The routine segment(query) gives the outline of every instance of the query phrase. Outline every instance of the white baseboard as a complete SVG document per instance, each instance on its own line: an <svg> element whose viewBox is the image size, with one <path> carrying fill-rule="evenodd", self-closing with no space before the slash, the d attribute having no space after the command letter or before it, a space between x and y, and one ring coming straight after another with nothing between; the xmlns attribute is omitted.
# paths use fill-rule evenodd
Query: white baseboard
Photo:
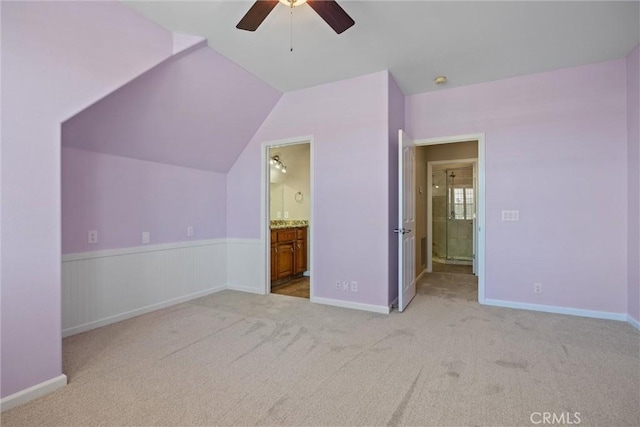
<svg viewBox="0 0 640 427"><path fill-rule="evenodd" d="M500 307L535 311L576 316L603 319L622 321L628 321L628 317L626 313L618 313L589 310L565 307L526 303L492 299L485 299L481 304Z"/></svg>
<svg viewBox="0 0 640 427"><path fill-rule="evenodd" d="M640 330L640 321L634 318L630 315L627 315L627 322L637 329Z"/></svg>
<svg viewBox="0 0 640 427"><path fill-rule="evenodd" d="M225 289L237 291L242 292L257 294L264 295L264 292L256 287L241 286L241 285L228 284L225 288Z"/></svg>
<svg viewBox="0 0 640 427"><path fill-rule="evenodd" d="M416 285L423 277L423 276L427 274L428 272L426 268L416 277Z"/></svg>
<svg viewBox="0 0 640 427"><path fill-rule="evenodd" d="M67 383L67 376L63 374L56 377L25 389L1 399L0 402L1 412L26 403L39 397L41 397L54 391L66 385Z"/></svg>
<svg viewBox="0 0 640 427"><path fill-rule="evenodd" d="M133 310L104 318L62 330L62 336L63 338L115 323L157 310L185 302L225 290L226 286L220 286L212 288L176 298L158 303L150 305Z"/></svg>
<svg viewBox="0 0 640 427"><path fill-rule="evenodd" d="M343 308L347 308L378 313L389 314L391 308L387 306L382 306L360 303L327 298L317 297L311 297L311 302L316 303L334 306Z"/></svg>

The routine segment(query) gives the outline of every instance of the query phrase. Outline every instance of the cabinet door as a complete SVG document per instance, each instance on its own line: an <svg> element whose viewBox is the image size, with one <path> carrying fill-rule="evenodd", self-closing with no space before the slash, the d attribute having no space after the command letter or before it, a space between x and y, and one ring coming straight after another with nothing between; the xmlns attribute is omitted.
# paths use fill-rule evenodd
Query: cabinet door
<svg viewBox="0 0 640 427"><path fill-rule="evenodd" d="M283 278L289 277L293 274L294 262L294 241L289 243L281 243L277 245L277 259L278 279Z"/></svg>
<svg viewBox="0 0 640 427"><path fill-rule="evenodd" d="M307 253L306 240L297 240L295 243L296 247L295 248L295 274L303 273L307 268Z"/></svg>
<svg viewBox="0 0 640 427"><path fill-rule="evenodd" d="M278 264L277 255L278 257L277 245L273 244L271 246L271 255L270 262L271 268L270 266L271 273L270 278L271 276L271 281L276 280L278 277Z"/></svg>

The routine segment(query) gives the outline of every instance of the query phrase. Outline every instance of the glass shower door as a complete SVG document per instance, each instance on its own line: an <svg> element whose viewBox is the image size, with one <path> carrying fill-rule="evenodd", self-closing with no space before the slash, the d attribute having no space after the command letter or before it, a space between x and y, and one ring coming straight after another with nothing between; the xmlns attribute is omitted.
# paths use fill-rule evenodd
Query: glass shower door
<svg viewBox="0 0 640 427"><path fill-rule="evenodd" d="M446 169L447 187L447 208L446 257L448 260L463 261L471 261L473 257L473 221L475 213L475 195L473 185L473 168Z"/></svg>

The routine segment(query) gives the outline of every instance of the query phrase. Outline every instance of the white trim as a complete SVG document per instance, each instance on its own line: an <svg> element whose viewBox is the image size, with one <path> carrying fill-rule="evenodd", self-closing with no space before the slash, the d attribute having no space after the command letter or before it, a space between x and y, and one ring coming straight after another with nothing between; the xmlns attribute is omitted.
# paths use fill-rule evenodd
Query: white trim
<svg viewBox="0 0 640 427"><path fill-rule="evenodd" d="M421 279L422 281L423 276L430 272L426 268L424 269L423 269L421 273L416 277L415 282L417 286Z"/></svg>
<svg viewBox="0 0 640 427"><path fill-rule="evenodd" d="M486 299L482 304L490 306L518 309L568 315L593 318L623 321L628 321L628 316L624 313L618 313L598 311L574 308L527 303L517 302L504 300Z"/></svg>
<svg viewBox="0 0 640 427"><path fill-rule="evenodd" d="M309 199L310 211L307 239L309 250L308 269L310 280L310 295L312 298L315 293L314 282L314 271L315 223L314 219L315 201L315 180L314 139L313 135L306 135L278 140L264 141L261 145L261 194L260 207L261 229L260 233L261 247L264 252L263 258L265 262L263 273L263 294L268 295L271 290L270 267L270 236L267 236L267 232L270 231L270 224L269 215L267 209L267 201L270 200L269 170L267 167L267 162L270 147L274 146L293 145L308 143L310 147L310 195Z"/></svg>
<svg viewBox="0 0 640 427"><path fill-rule="evenodd" d="M263 295L263 291L260 289L258 289L246 286L230 284L226 284L228 285L223 289L225 289L242 292Z"/></svg>
<svg viewBox="0 0 640 427"><path fill-rule="evenodd" d="M66 375L62 374L58 376L20 391L5 397L0 400L1 411L5 411L28 402L35 399L51 393L64 386L67 385L67 379Z"/></svg>
<svg viewBox="0 0 640 427"><path fill-rule="evenodd" d="M230 238L228 239L223 239L224 243L233 244L254 245L258 245L261 243L260 239L250 238Z"/></svg>
<svg viewBox="0 0 640 427"><path fill-rule="evenodd" d="M115 323L167 307L185 302L225 290L227 286L219 286L205 290L193 293L187 295L150 305L126 312L104 318L62 330L62 336L63 338Z"/></svg>
<svg viewBox="0 0 640 427"><path fill-rule="evenodd" d="M311 297L311 302L321 304L344 308L354 309L359 310L378 313L385 314L390 314L390 307L367 304L334 299L325 298L319 297Z"/></svg>
<svg viewBox="0 0 640 427"><path fill-rule="evenodd" d="M468 134L449 136L431 138L421 139L415 141L416 145L438 145L443 144L464 142L473 141L479 140L480 138L485 139L485 133L475 133L473 134Z"/></svg>
<svg viewBox="0 0 640 427"><path fill-rule="evenodd" d="M62 263L66 262L108 257L121 256L142 253L172 250L191 247L225 244L231 241L231 239L222 239L215 239L179 242L160 244L139 246L126 248L113 249L93 251L72 253L62 255Z"/></svg>
<svg viewBox="0 0 640 427"><path fill-rule="evenodd" d="M472 141L478 141L478 156L477 160L478 170L477 185L478 189L477 212L477 250L478 302L482 304L485 302L485 231L486 227L485 220L485 174L486 170L485 147L485 133L478 133L474 134L469 134L453 136L448 136L415 140L417 146L442 144Z"/></svg>
<svg viewBox="0 0 640 427"><path fill-rule="evenodd" d="M630 324L637 329L640 330L640 321L638 320L637 320L630 315L628 314L626 319L629 324Z"/></svg>

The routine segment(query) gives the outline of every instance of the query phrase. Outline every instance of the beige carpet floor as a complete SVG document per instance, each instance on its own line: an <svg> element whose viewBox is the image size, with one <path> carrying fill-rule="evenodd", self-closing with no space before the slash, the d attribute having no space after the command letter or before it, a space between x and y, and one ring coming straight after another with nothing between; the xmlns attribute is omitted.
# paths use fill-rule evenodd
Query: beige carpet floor
<svg viewBox="0 0 640 427"><path fill-rule="evenodd" d="M476 284L473 275L428 274L407 311L383 315L319 305L304 299L271 294L264 296L226 291L65 339L63 344L64 368L70 383L56 392L1 414L2 426L229 425L325 425L330 426L359 425L507 426L530 425L533 412L578 413L582 426L640 426L640 334L627 323L481 306L476 302Z"/></svg>

